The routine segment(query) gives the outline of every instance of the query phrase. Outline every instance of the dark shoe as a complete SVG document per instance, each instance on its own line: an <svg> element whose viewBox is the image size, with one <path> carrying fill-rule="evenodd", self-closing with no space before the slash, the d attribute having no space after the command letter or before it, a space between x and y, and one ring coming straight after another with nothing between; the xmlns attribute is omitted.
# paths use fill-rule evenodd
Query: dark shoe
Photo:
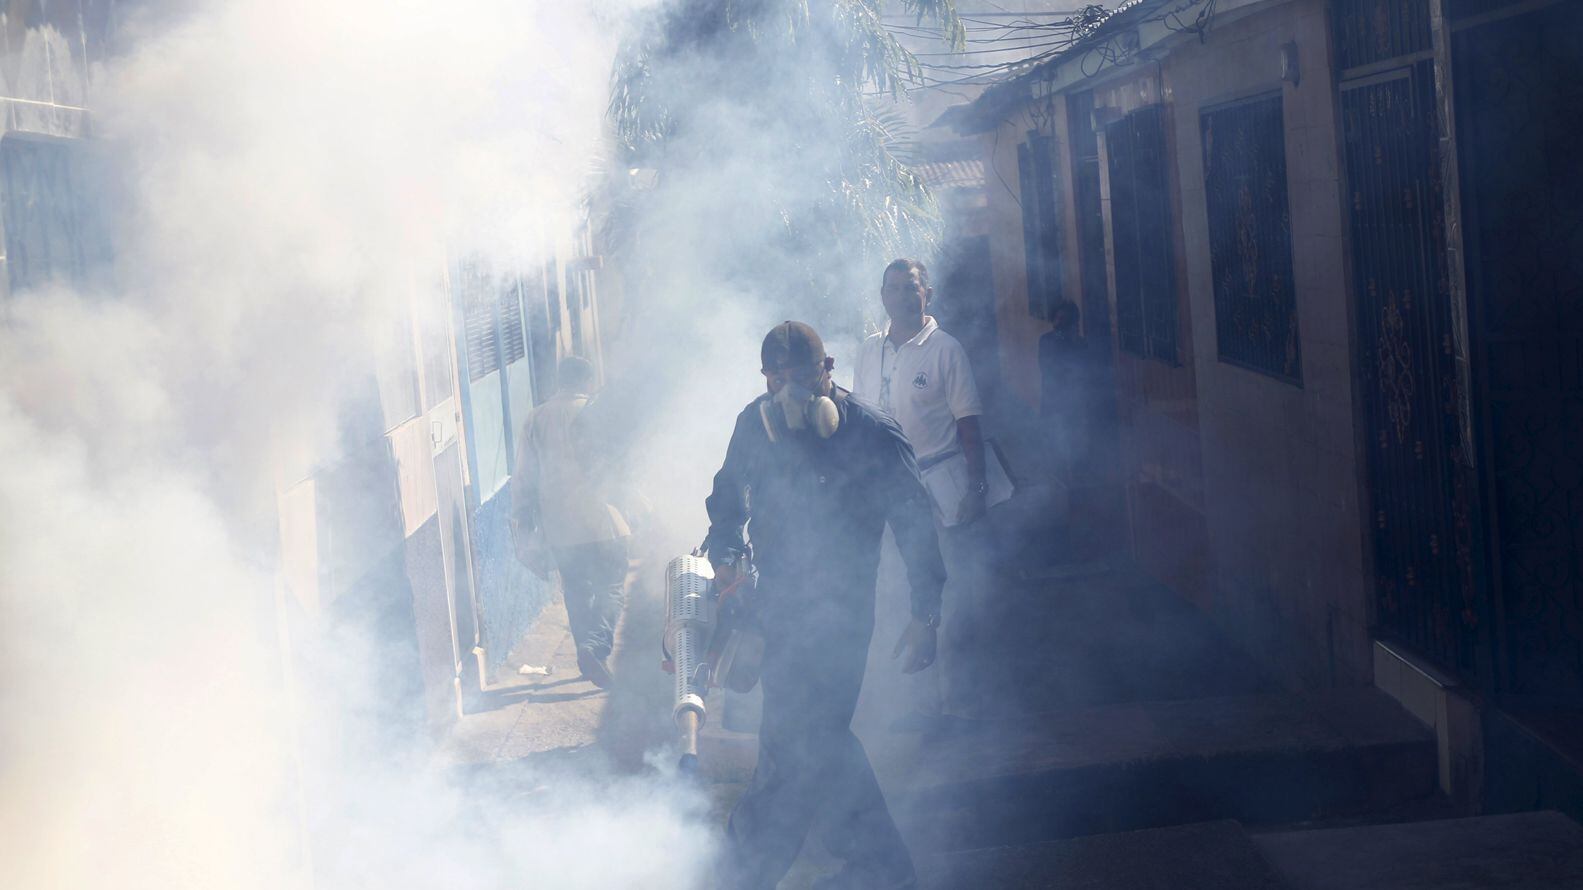
<svg viewBox="0 0 1583 890"><path fill-rule="evenodd" d="M587 650L579 650L577 657L578 664L582 677L597 687L603 689L607 689L613 684L613 678L604 659Z"/></svg>

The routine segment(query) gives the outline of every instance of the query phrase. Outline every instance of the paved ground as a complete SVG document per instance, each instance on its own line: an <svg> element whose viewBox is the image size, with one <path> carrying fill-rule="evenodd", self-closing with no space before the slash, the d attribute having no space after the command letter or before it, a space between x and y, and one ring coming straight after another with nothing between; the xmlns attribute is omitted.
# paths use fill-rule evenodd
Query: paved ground
<svg viewBox="0 0 1583 890"><path fill-rule="evenodd" d="M879 656L872 668L861 734L915 854L924 887L1312 890L1433 887L1583 889L1583 829L1555 814L1457 822L1422 794L1433 787L1433 742L1394 704L1370 689L1298 697L1277 694L1199 612L1136 574L1093 567L1004 584L988 613L996 631L986 651L986 674L994 680L982 715L925 734L889 732L898 684L886 682L895 665ZM581 775L659 775L671 757L670 676L659 670L663 556L635 570L626 614L612 662L619 683L607 693L579 678L563 606L552 603L477 709L461 720L445 743L453 758L477 779L530 796L546 794L544 776L566 767ZM726 704L715 693L704 748L704 789L713 804L712 824L721 827L753 764L754 738L724 729ZM800 890L836 866L811 843L781 887ZM1321 818L1318 831L1278 829L1251 837L1238 822L1303 823L1310 810ZM751 700L729 705L744 726L753 726ZM518 675L522 664L551 668L549 676ZM1441 818L1397 827L1370 822ZM1327 818L1323 808L1338 801L1346 806Z"/></svg>
<svg viewBox="0 0 1583 890"><path fill-rule="evenodd" d="M593 745L598 739L610 696L580 677L563 604L558 598L546 608L527 637L513 651L500 675L504 680L484 693L480 708L457 721L448 740L448 751L454 762L475 765L506 762L550 752L570 752ZM524 676L517 671L524 664L550 668L549 676Z"/></svg>
<svg viewBox="0 0 1583 890"><path fill-rule="evenodd" d="M485 692L480 707L457 722L446 743L450 754L460 764L506 763L523 759L560 758L571 754L598 755L619 771L634 772L644 769L645 754L671 743L671 677L660 670L660 637L663 620L663 555L649 555L633 562L628 584L628 602L609 664L618 681L611 690L601 690L580 677L564 606L559 597L549 605L497 674L499 682ZM519 674L523 665L551 669L549 676Z"/></svg>

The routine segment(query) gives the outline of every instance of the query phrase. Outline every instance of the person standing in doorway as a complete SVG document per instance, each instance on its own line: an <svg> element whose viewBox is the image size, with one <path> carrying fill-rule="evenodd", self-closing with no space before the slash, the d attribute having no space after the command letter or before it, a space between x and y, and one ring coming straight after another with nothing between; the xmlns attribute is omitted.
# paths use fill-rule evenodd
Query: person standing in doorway
<svg viewBox="0 0 1583 890"><path fill-rule="evenodd" d="M620 512L607 501L594 457L596 453L579 421L593 397L596 378L594 366L582 357L568 356L558 364L556 393L528 416L517 439L515 469L512 479L513 520L518 533L540 536L554 567L560 572L565 605L582 676L600 688L608 688L613 681L608 665L616 626L625 605L629 530Z"/></svg>
<svg viewBox="0 0 1583 890"><path fill-rule="evenodd" d="M916 452L918 467L928 486L948 573L950 614L945 615L946 632L935 669L920 674L913 693L912 711L892 724L898 730L925 729L938 724L943 714L975 714L983 691L976 679L981 655L971 641L979 634L983 602L989 588L992 546L985 519L990 493L985 444L980 420L983 408L965 348L926 312L933 294L926 265L914 259L897 259L885 267L880 295L890 323L860 345L855 364L853 392L895 418Z"/></svg>
<svg viewBox="0 0 1583 890"><path fill-rule="evenodd" d="M1090 424L1091 374L1086 344L1080 333L1080 312L1076 304L1068 300L1057 305L1050 331L1041 336L1038 343L1038 362L1040 370L1040 413L1056 465L1055 469L1062 484L1070 487L1079 475L1086 449L1087 435Z"/></svg>

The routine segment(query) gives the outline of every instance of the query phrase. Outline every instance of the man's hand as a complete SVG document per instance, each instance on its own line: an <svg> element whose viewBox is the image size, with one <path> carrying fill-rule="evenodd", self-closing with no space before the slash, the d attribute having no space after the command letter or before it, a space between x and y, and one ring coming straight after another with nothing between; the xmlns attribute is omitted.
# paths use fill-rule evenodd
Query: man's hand
<svg viewBox="0 0 1583 890"><path fill-rule="evenodd" d="M929 667L935 661L937 645L937 634L935 628L914 616L898 640L893 650L892 658L903 657L902 673L912 674Z"/></svg>
<svg viewBox="0 0 1583 890"><path fill-rule="evenodd" d="M714 566L716 589L723 590L729 587L738 580L739 572L736 562L718 564Z"/></svg>
<svg viewBox="0 0 1583 890"><path fill-rule="evenodd" d="M957 513L957 524L969 523L985 515L987 511L986 493L971 487L964 495L959 505Z"/></svg>

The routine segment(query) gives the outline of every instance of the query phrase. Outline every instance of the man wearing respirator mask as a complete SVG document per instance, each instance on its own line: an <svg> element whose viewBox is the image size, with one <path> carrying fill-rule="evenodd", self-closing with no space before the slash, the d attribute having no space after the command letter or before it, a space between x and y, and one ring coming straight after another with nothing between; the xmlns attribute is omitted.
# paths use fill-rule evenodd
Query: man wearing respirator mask
<svg viewBox="0 0 1583 890"><path fill-rule="evenodd" d="M758 761L749 787L730 814L728 887L774 887L792 864L818 812L828 817L822 840L846 867L818 886L904 889L917 884L910 856L889 813L862 744L850 729L874 626L875 583L881 534L890 521L912 585L912 620L893 649L906 673L920 671L934 661L944 570L925 491L919 479L911 446L894 421L831 382L832 362L813 328L790 320L774 328L763 342L761 358L768 391L740 412L725 458L706 503L711 525L705 547L722 587L735 582L749 535L759 582L747 597L765 641L761 678L764 694Z"/></svg>

